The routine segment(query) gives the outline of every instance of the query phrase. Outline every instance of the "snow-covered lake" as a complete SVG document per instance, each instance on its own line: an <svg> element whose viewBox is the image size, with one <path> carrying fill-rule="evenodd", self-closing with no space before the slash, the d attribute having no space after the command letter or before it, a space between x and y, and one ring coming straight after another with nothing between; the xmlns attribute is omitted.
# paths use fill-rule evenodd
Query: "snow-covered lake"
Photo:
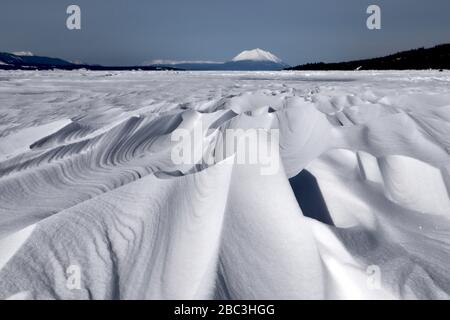
<svg viewBox="0 0 450 320"><path fill-rule="evenodd" d="M0 71L0 298L48 299L137 299L405 299L450 299L450 72L424 71L381 72L65 72ZM279 131L279 169L275 174L261 175L261 164L236 164L233 149L220 157L217 152L226 129L275 130ZM214 163L173 164L171 156L175 144L170 135L179 128L194 132L200 126L200 142L214 158Z"/></svg>

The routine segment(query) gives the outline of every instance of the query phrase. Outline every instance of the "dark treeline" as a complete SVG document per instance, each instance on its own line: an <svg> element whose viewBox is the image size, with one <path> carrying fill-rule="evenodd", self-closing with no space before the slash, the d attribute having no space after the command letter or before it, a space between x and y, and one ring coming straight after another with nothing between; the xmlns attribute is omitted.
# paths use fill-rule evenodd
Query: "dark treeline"
<svg viewBox="0 0 450 320"><path fill-rule="evenodd" d="M301 65L291 68L285 69L288 70L322 71L331 70L413 70L436 69L450 69L450 44L444 44L430 48L422 48L401 52L384 57L336 63L312 63Z"/></svg>

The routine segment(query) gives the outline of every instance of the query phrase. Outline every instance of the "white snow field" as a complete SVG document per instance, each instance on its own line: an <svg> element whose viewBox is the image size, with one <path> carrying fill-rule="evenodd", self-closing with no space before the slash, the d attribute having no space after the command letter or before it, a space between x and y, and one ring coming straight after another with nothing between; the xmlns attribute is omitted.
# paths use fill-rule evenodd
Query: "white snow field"
<svg viewBox="0 0 450 320"><path fill-rule="evenodd" d="M0 299L450 299L450 73L430 71L380 72L173 72L1 71L0 76ZM212 153L221 143L221 134L229 128L279 129L279 171L270 175L261 175L261 164L237 164L233 149L210 164L174 165L170 153L177 144L171 140L171 133L178 128L193 130L200 124L204 129L201 141Z"/></svg>

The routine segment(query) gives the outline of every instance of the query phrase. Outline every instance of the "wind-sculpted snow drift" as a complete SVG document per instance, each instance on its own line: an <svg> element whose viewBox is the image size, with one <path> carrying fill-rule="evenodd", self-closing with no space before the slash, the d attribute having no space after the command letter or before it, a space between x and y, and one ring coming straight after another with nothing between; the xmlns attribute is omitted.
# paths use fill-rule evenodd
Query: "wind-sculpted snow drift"
<svg viewBox="0 0 450 320"><path fill-rule="evenodd" d="M82 72L4 72L0 73L0 298L23 299L400 299L448 299L450 295L450 109L449 73L425 72L269 73ZM262 175L263 163L238 163L236 150L223 147L229 129L279 131L279 147L271 156L281 164L273 174ZM213 161L198 156L193 163L175 164L172 160L173 151L180 145L172 136L179 129L195 132L200 127L200 134L196 141Z"/></svg>

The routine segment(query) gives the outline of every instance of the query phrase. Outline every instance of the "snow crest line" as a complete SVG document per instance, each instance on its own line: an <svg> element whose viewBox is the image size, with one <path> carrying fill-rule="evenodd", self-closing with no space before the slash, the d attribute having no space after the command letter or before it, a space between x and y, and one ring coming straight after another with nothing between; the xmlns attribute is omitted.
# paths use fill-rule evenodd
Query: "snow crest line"
<svg viewBox="0 0 450 320"><path fill-rule="evenodd" d="M447 143L450 139L450 96L446 74L380 72L336 73L132 73L85 73L76 71L67 82L63 72L9 73L0 102L7 106L0 130L0 298L25 299L441 299L449 299L450 231L450 157ZM54 118L44 121L34 113L37 106ZM263 139L252 140L251 132L263 132ZM174 161L174 154L188 157L188 161ZM181 131L189 143L173 136ZM228 143L229 139L246 141L243 145ZM19 86L25 79L34 85ZM262 173L276 163L269 175Z"/></svg>

